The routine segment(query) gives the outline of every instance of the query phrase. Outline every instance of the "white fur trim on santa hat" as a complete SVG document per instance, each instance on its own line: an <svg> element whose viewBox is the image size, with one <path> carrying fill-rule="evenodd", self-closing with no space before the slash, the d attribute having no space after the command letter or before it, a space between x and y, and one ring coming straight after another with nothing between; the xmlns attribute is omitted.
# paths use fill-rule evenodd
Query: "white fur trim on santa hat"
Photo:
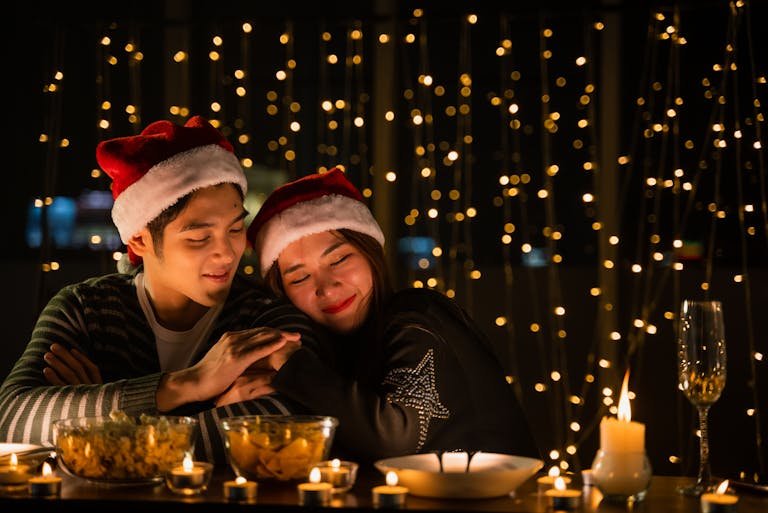
<svg viewBox="0 0 768 513"><path fill-rule="evenodd" d="M287 246L305 236L330 230L349 229L371 236L384 246L385 238L382 230L365 204L347 196L331 194L296 204L277 214L262 227L257 236L254 246L259 256L261 275L265 276L268 270Z"/></svg>
<svg viewBox="0 0 768 513"><path fill-rule="evenodd" d="M195 148L175 155L157 164L148 170L144 176L128 187L115 199L112 209L112 218L124 243L182 197L196 190L223 183L232 183L238 185L245 196L247 189L247 181L237 158L230 152L218 145L212 144Z"/></svg>

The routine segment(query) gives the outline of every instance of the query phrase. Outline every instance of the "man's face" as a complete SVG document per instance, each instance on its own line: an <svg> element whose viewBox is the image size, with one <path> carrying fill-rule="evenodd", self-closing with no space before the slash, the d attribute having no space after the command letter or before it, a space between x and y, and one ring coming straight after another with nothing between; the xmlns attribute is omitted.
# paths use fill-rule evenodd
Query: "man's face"
<svg viewBox="0 0 768 513"><path fill-rule="evenodd" d="M246 245L244 219L246 212L239 194L234 185L225 184L205 188L195 192L179 215L164 228L161 251L155 251L150 247L143 256L145 273L151 298L158 313L169 308L176 309L188 308L190 301L206 307L211 307L225 300ZM151 239L149 232L146 228L141 233Z"/></svg>

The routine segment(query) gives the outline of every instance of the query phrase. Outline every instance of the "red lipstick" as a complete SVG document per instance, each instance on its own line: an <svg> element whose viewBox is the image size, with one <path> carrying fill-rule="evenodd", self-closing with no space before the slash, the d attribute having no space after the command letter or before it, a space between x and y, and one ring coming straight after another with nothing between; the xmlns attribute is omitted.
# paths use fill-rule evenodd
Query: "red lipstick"
<svg viewBox="0 0 768 513"><path fill-rule="evenodd" d="M336 314L344 310L350 306L353 302L357 295L353 295L339 303L322 309L324 313Z"/></svg>

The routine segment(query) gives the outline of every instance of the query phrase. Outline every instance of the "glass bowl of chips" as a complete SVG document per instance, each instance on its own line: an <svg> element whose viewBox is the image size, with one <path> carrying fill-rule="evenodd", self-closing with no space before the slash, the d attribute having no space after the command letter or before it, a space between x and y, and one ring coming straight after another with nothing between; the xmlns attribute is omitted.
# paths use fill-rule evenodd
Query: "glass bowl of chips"
<svg viewBox="0 0 768 513"><path fill-rule="evenodd" d="M295 415L256 415L229 418L218 421L227 452L229 463L236 474L251 480L274 479L284 481L301 479L306 480L313 466L328 458L338 420L327 416Z"/></svg>
<svg viewBox="0 0 768 513"><path fill-rule="evenodd" d="M181 465L185 455L193 452L197 423L196 419L189 417L157 416L142 415L135 418L117 410L108 416L71 418L55 421L53 427L56 451L60 465L68 474L100 484L134 484L162 482L166 473L172 468Z"/></svg>

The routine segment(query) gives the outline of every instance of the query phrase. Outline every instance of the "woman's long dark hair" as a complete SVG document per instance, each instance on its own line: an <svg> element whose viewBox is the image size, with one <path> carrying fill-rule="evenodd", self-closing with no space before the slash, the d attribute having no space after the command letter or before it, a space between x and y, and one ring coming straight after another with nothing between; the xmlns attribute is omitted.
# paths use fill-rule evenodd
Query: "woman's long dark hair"
<svg viewBox="0 0 768 513"><path fill-rule="evenodd" d="M393 291L384 256L383 248L379 242L371 236L347 229L333 230L346 241L356 247L367 260L372 270L373 284L368 315L363 324L373 321L375 327L383 313L386 303ZM274 262L264 277L265 284L278 296L285 296L285 291L277 262Z"/></svg>

